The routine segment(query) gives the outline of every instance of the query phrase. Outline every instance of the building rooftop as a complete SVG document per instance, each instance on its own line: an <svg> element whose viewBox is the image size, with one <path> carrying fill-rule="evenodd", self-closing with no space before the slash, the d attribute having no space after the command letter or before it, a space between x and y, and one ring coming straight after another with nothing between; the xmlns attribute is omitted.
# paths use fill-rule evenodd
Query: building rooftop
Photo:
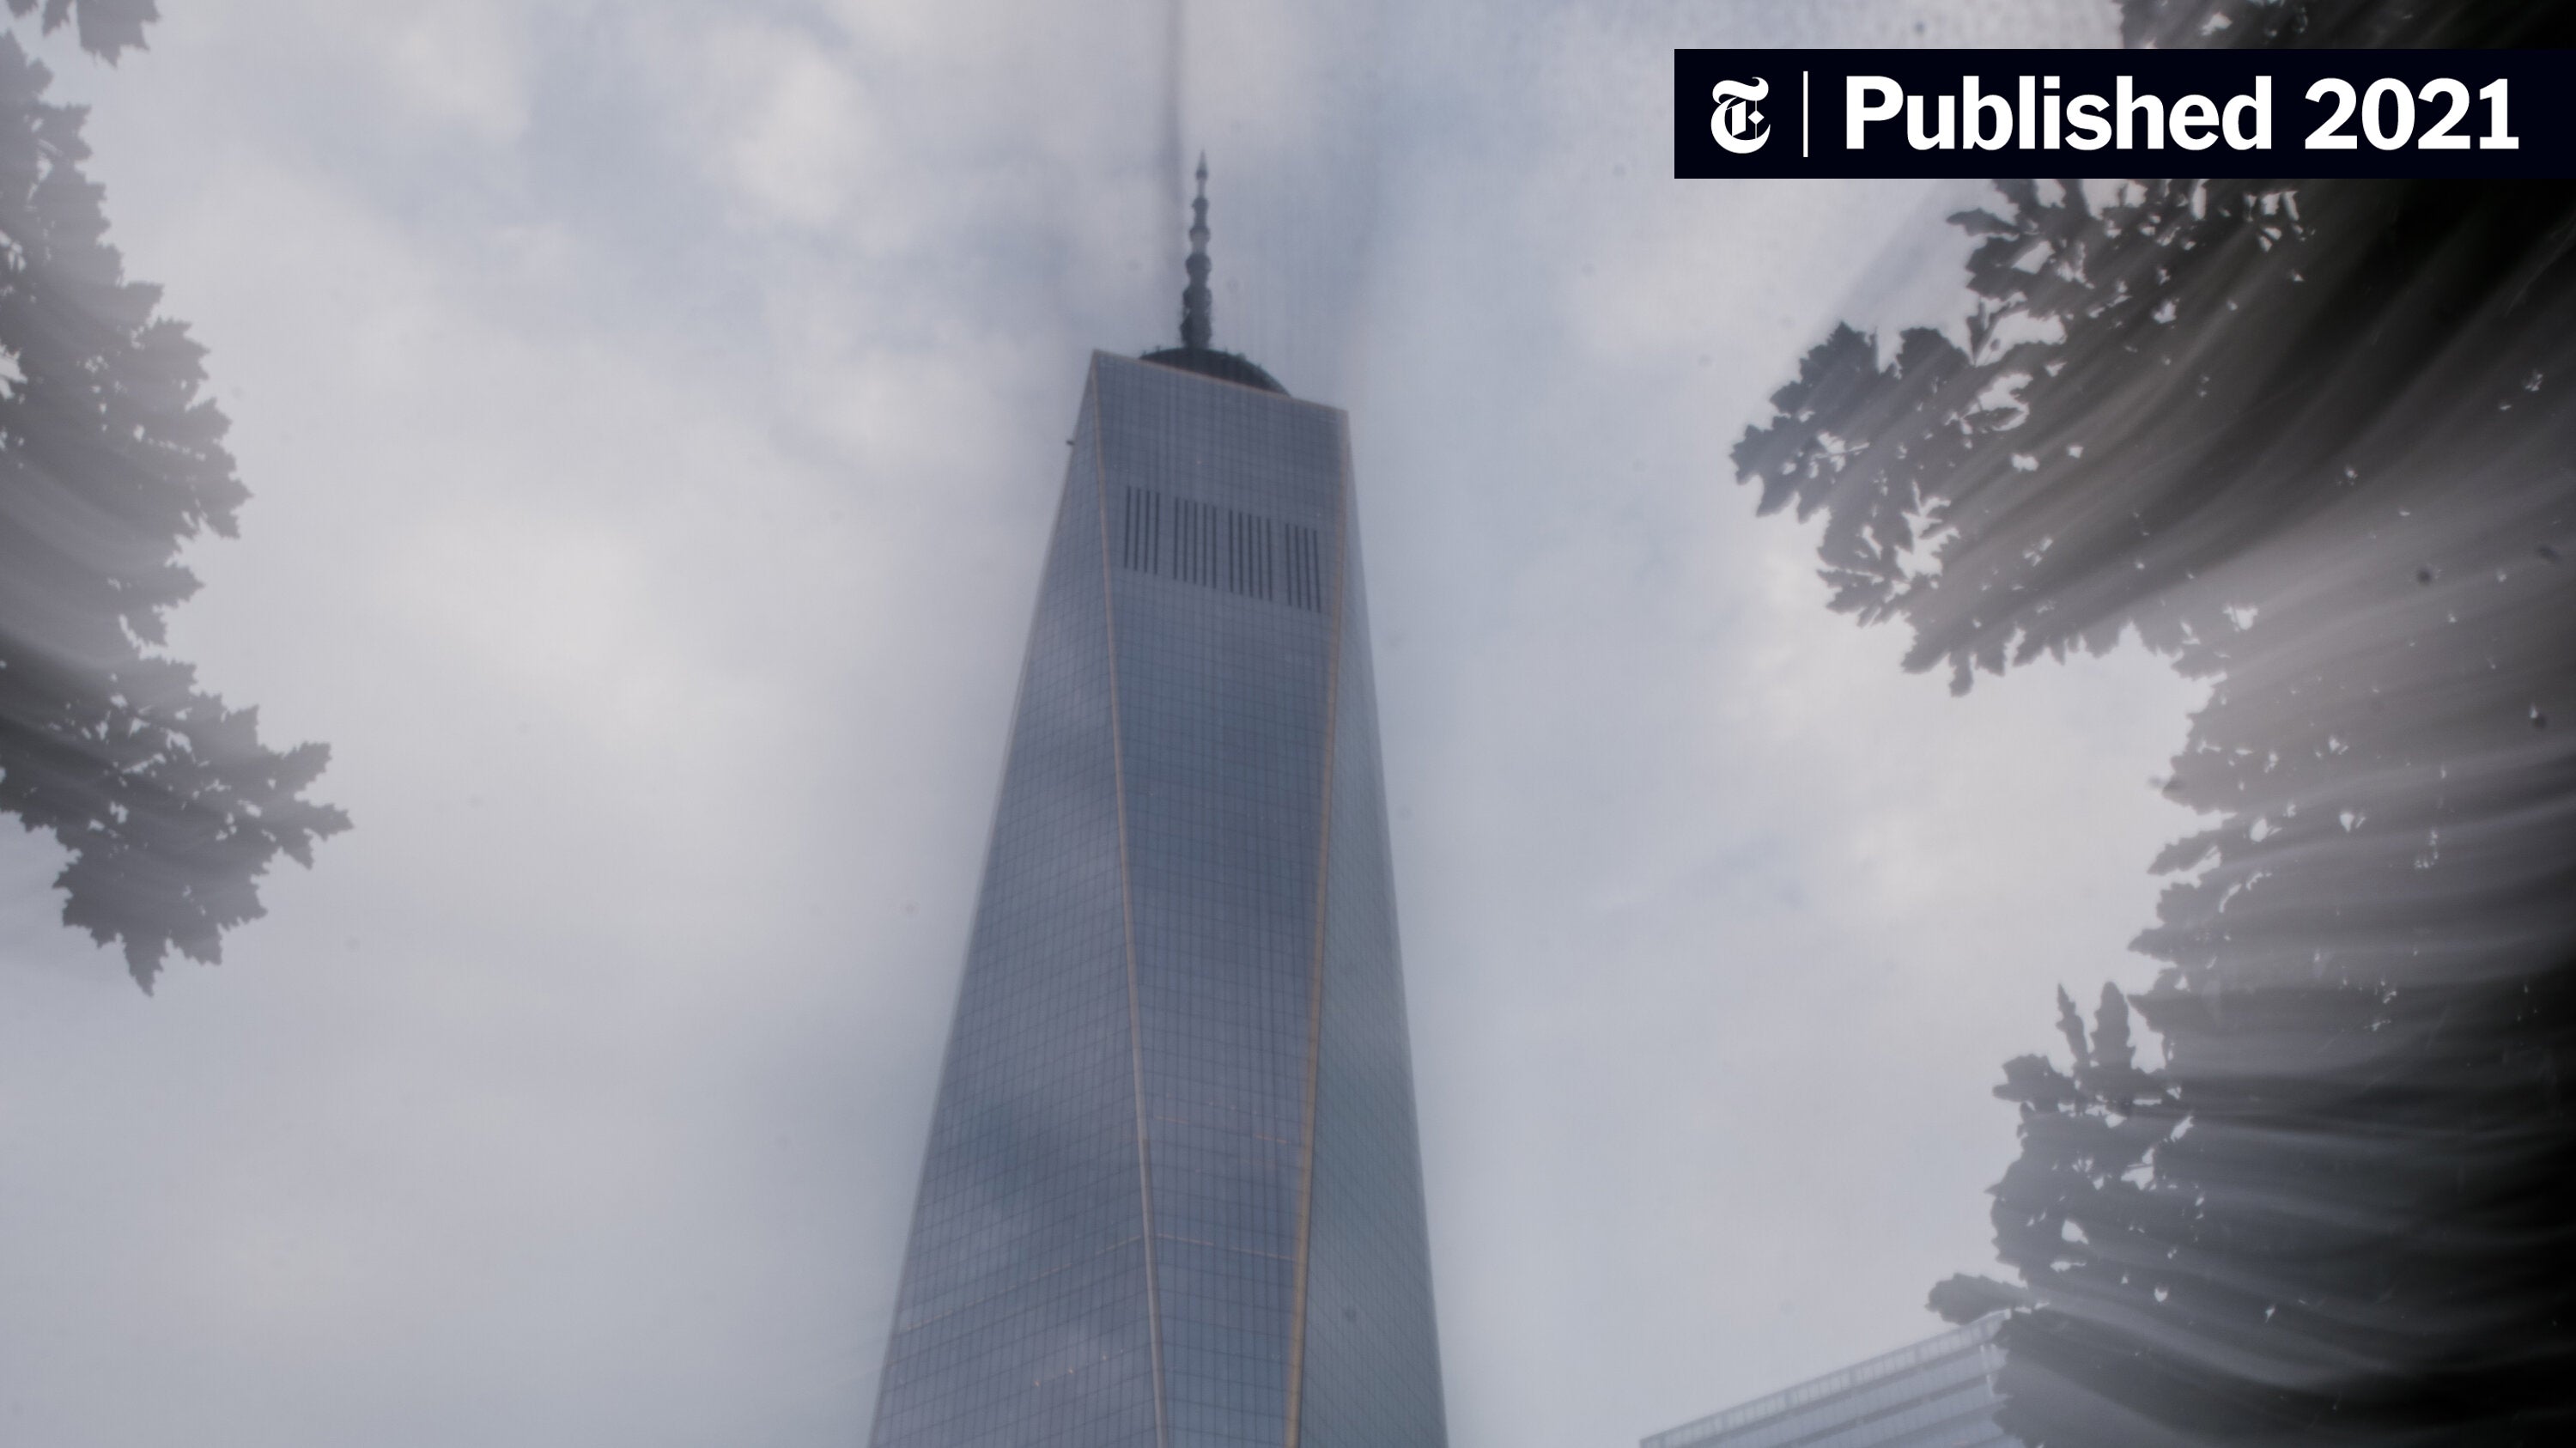
<svg viewBox="0 0 2576 1448"><path fill-rule="evenodd" d="M2007 1315L1999 1312L1942 1334L1644 1438L1640 1448L1974 1448L2015 1442L1994 1425L1992 1415L1998 1400L1991 1383L2002 1357L1992 1340Z"/></svg>

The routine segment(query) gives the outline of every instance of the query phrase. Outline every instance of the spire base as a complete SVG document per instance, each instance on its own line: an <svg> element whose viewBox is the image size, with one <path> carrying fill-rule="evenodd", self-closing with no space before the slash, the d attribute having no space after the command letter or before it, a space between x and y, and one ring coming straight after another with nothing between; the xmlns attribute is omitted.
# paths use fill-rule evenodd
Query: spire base
<svg viewBox="0 0 2576 1448"><path fill-rule="evenodd" d="M1181 346L1144 353L1140 360L1288 396L1285 388L1263 368L1238 354L1201 346Z"/></svg>

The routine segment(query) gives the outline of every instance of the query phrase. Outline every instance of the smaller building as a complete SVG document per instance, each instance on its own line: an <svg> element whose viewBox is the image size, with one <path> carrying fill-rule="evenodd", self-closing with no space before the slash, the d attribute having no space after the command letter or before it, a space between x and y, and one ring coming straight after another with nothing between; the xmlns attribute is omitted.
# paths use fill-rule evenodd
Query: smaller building
<svg viewBox="0 0 2576 1448"><path fill-rule="evenodd" d="M2017 1448L2017 1441L1996 1426L1993 1415L2001 1400L1993 1384L2004 1357L1993 1340L2006 1314L1995 1313L1959 1328L1643 1439L1640 1448Z"/></svg>

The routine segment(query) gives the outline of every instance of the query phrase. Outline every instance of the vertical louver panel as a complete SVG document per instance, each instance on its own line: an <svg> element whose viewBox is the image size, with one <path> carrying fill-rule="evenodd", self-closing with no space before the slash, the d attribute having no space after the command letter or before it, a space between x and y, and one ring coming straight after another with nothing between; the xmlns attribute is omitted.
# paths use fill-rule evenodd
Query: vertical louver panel
<svg viewBox="0 0 2576 1448"><path fill-rule="evenodd" d="M1258 600L1281 602L1305 611L1323 613L1326 609L1322 538L1317 530L1244 511L1188 499L1168 499L1153 489L1131 486L1124 488L1118 563L1127 570L1156 574Z"/></svg>

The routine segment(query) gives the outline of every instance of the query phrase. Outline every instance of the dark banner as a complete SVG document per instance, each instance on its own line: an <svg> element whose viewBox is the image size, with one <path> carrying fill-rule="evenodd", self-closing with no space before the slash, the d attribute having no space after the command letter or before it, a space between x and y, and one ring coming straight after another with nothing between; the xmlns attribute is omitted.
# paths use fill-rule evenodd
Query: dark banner
<svg viewBox="0 0 2576 1448"><path fill-rule="evenodd" d="M2116 175L2431 177L2558 177L2576 175L2576 128L2569 120L2576 51L2208 50L1679 50L1675 51L1675 177L1940 177Z"/></svg>

